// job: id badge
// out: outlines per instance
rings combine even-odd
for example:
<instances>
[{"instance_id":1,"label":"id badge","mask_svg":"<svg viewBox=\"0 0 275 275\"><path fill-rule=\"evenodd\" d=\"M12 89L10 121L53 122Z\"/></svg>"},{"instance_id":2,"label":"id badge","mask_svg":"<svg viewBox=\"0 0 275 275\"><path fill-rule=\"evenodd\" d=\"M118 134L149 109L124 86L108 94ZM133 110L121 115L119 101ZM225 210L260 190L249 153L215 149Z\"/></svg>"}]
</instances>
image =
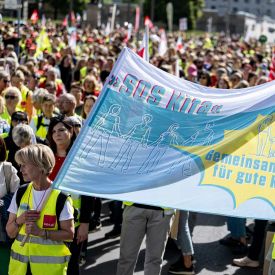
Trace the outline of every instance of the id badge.
<instances>
[{"instance_id":1,"label":"id badge","mask_svg":"<svg viewBox=\"0 0 275 275\"><path fill-rule=\"evenodd\" d=\"M56 215L44 215L43 222L43 228L54 228L56 223L56 217L57 219Z\"/></svg>"}]
</instances>

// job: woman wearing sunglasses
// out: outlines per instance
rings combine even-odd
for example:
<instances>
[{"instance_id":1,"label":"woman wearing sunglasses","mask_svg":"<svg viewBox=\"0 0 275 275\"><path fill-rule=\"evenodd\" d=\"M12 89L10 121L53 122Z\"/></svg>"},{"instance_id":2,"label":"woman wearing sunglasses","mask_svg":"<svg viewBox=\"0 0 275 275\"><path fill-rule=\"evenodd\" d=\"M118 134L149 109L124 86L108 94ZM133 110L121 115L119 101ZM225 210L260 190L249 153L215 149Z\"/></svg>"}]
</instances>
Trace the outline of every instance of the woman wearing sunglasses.
<instances>
[{"instance_id":1,"label":"woman wearing sunglasses","mask_svg":"<svg viewBox=\"0 0 275 275\"><path fill-rule=\"evenodd\" d=\"M15 87L8 87L4 92L5 105L3 115L2 113L1 118L5 119L8 123L9 125L11 122L11 115L15 112L20 110L19 106L22 99L21 93L19 89Z\"/></svg>"},{"instance_id":2,"label":"woman wearing sunglasses","mask_svg":"<svg viewBox=\"0 0 275 275\"><path fill-rule=\"evenodd\" d=\"M52 172L49 177L52 180L54 180L64 161L76 137L70 118L61 116L51 118L47 136L48 141L50 146L54 153L56 162ZM92 208L92 198L85 196L80 196L75 194L71 194L73 201L74 208L77 210L77 216L75 220L75 232L74 239L70 246L70 250L72 254L69 264L68 269L68 275L79 275L79 262L81 249L84 241L88 238L89 222L90 217Z\"/></svg>"}]
</instances>

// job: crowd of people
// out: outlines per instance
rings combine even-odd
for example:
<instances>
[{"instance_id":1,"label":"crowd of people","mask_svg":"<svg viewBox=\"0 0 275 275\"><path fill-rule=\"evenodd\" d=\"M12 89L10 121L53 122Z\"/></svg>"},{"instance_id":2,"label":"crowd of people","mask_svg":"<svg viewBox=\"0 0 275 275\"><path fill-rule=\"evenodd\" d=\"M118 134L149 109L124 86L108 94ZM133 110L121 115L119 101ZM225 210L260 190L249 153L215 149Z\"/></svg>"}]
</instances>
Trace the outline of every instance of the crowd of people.
<instances>
[{"instance_id":1,"label":"crowd of people","mask_svg":"<svg viewBox=\"0 0 275 275\"><path fill-rule=\"evenodd\" d=\"M72 36L66 27L48 22L44 28L38 24L21 25L19 38L13 25L5 22L0 23L2 38L0 49L0 198L5 202L8 194L12 194L8 208L9 216L6 227L7 235L5 242L11 244L6 246L10 253L9 274L44 274L45 269L51 274L79 274L80 261L85 261L88 233L101 228L101 199L73 194L69 196L51 188L51 184L54 180L93 106L124 45L138 52L141 38L136 33L130 36L126 28L118 28L110 33L106 30L93 29L89 26L76 28L75 44L71 43ZM162 70L187 80L209 87L225 89L236 89L256 86L275 79L275 59L272 47L268 44L262 44L256 40L246 41L241 37L237 36L228 37L222 34L216 35L188 36L184 33L174 32L167 35L167 48L165 52L159 50L161 42L160 30L153 28L150 32L150 63ZM149 275L160 274L163 255L170 228L170 224L174 211L157 207L114 201L111 206L114 229L106 234L105 238L115 238L121 235L120 257L118 262L117 275L128 275L133 274L142 239L147 236L144 274ZM260 267L260 251L264 243L267 221L256 220L253 233L248 230L245 219L228 217L228 228L230 236L220 240L220 244L230 247L235 255L245 256L233 260L234 264L241 267ZM194 251L188 222L189 212L179 210L177 239L182 255L169 269L171 274L195 274L194 263ZM49 43L41 42L41 31L46 33ZM4 217L4 204L0 204L2 221ZM252 244L248 250L247 238L252 237Z\"/></svg>"}]
</instances>

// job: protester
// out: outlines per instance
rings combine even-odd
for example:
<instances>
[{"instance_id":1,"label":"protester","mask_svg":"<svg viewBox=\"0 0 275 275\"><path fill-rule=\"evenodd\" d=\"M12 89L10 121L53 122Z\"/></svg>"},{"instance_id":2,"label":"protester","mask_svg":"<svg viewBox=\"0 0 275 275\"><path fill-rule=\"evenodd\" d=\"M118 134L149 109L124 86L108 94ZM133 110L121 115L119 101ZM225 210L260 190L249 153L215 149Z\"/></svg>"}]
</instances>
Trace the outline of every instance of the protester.
<instances>
[{"instance_id":1,"label":"protester","mask_svg":"<svg viewBox=\"0 0 275 275\"><path fill-rule=\"evenodd\" d=\"M73 241L70 246L70 250L72 254L69 264L67 274L72 275L79 275L79 268L80 254L82 247L84 241L88 239L89 222L91 214L92 206L92 198L87 196L80 196L76 194L72 194L73 205L77 211L77 216L74 223L75 229L75 233ZM53 117L50 122L47 138L52 149L55 155L56 164L55 165L52 172L49 177L52 180L54 180L66 157L74 141L76 136L72 124L72 120L68 117L61 116L59 117Z\"/></svg>"},{"instance_id":2,"label":"protester","mask_svg":"<svg viewBox=\"0 0 275 275\"><path fill-rule=\"evenodd\" d=\"M21 187L14 195L10 206L8 210L10 213L6 229L10 238L15 238L14 242L11 248L11 255L9 269L9 274L41 274L41 270L45 270L53 274L66 274L70 253L69 249L64 242L73 239L74 230L73 225L73 211L70 200L64 194L63 205L59 214L56 209L61 192L51 188L51 182L48 176L51 172L55 164L55 159L53 154L49 147L40 145L30 145L18 151L15 158L18 163L25 181L32 181L29 185ZM56 216L56 219L50 219L51 216ZM53 240L56 244L52 246Z\"/></svg>"}]
</instances>

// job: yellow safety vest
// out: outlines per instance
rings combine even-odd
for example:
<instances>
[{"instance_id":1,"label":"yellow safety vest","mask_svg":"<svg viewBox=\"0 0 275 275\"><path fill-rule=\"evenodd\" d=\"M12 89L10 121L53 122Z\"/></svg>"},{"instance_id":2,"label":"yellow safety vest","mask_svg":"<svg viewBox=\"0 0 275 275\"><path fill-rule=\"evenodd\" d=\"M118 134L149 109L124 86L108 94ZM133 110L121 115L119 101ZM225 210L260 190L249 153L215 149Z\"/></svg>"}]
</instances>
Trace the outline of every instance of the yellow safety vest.
<instances>
[{"instance_id":1,"label":"yellow safety vest","mask_svg":"<svg viewBox=\"0 0 275 275\"><path fill-rule=\"evenodd\" d=\"M27 102L28 97L30 92L28 88L25 86L23 84L21 88L22 100L20 104L20 109L21 107L22 111L26 112Z\"/></svg>"},{"instance_id":2,"label":"yellow safety vest","mask_svg":"<svg viewBox=\"0 0 275 275\"><path fill-rule=\"evenodd\" d=\"M63 241L54 241L36 236L30 235L23 247L19 246L25 235L25 223L20 229L18 234L11 248L11 253L9 269L9 275L25 275L26 273L28 264L30 264L31 270L33 275L44 275L45 273L53 275L63 275L67 274L67 268L71 253L70 254L69 248L65 245ZM37 226L42 229L45 228L48 230L58 230L58 227L56 213L56 206L57 200L60 190L53 189L44 208L41 211L39 220L37 222ZM32 183L30 183L22 197L17 213L17 217L19 216L28 209L33 209ZM47 217L47 225L45 220Z\"/></svg>"},{"instance_id":3,"label":"yellow safety vest","mask_svg":"<svg viewBox=\"0 0 275 275\"><path fill-rule=\"evenodd\" d=\"M273 244L272 257L273 260L275 260L275 235L274 233L272 242Z\"/></svg>"},{"instance_id":4,"label":"yellow safety vest","mask_svg":"<svg viewBox=\"0 0 275 275\"><path fill-rule=\"evenodd\" d=\"M80 217L81 201L81 196L77 194L71 194L71 197L73 202L74 210L77 211L77 216L74 222L74 224L75 228L79 226L80 224Z\"/></svg>"},{"instance_id":5,"label":"yellow safety vest","mask_svg":"<svg viewBox=\"0 0 275 275\"><path fill-rule=\"evenodd\" d=\"M46 125L45 122L44 115L42 118L41 124L40 126L38 124L38 116L34 116L36 117L33 117L34 122L36 126L36 128L39 126L36 132L35 135L43 139L45 139L47 135L49 125Z\"/></svg>"}]
</instances>

